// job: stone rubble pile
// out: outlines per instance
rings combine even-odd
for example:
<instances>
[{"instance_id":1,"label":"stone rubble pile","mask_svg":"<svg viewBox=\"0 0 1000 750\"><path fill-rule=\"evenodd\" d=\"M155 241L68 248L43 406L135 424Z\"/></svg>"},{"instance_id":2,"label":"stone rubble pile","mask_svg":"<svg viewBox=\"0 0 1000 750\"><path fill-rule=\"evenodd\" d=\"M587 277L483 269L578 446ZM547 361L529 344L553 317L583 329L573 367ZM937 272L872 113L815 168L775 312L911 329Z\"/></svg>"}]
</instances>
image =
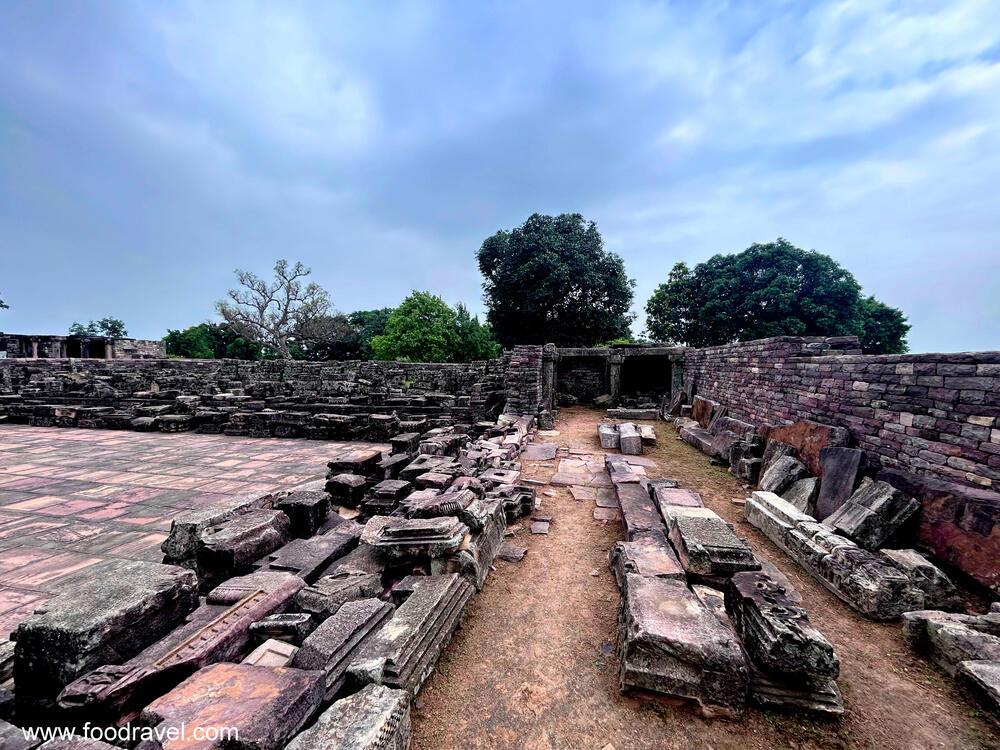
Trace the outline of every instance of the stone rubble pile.
<instances>
[{"instance_id":1,"label":"stone rubble pile","mask_svg":"<svg viewBox=\"0 0 1000 750\"><path fill-rule=\"evenodd\" d=\"M328 480L289 491L231 501L177 516L163 545L164 564L110 560L68 579L66 588L20 624L13 643L15 720L21 724L58 723L118 725L129 722L168 730L181 724L238 728L239 739L202 743L199 747L275 750L336 742L338 747L406 747L409 733L409 704L433 670L472 597L481 589L502 545L507 524L535 510L535 489L521 481L519 455L533 437L534 418L501 417L497 423L453 426L391 436L392 454L361 446L330 461ZM166 740L140 743L143 749L181 747Z\"/></svg>"},{"instance_id":2,"label":"stone rubble pile","mask_svg":"<svg viewBox=\"0 0 1000 750\"><path fill-rule=\"evenodd\" d=\"M840 665L831 645L810 623L797 594L772 565L767 572L745 542L692 491L679 488L674 480L649 481L640 466L630 465L625 457L605 456L628 539L615 544L608 557L620 590L618 649L620 687L624 691L649 691L692 700L706 716L740 716L749 703L768 708L810 712L822 716L837 716L843 713L843 703L836 683Z\"/></svg>"}]
</instances>

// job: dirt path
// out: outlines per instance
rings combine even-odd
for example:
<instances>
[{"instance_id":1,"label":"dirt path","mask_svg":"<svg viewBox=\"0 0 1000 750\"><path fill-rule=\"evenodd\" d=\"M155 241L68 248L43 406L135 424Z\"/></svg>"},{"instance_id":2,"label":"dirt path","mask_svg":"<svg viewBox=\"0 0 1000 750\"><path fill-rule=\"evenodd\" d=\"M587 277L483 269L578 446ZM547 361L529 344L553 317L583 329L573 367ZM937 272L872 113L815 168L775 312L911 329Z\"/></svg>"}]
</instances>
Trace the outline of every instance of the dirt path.
<instances>
[{"instance_id":1,"label":"dirt path","mask_svg":"<svg viewBox=\"0 0 1000 750\"><path fill-rule=\"evenodd\" d=\"M743 721L707 721L685 706L623 696L618 692L614 643L618 593L607 565L607 551L623 534L619 524L601 525L592 519L593 502L576 502L565 487L539 487L542 511L555 517L549 536L530 536L526 524L512 541L531 550L519 564L498 563L483 592L474 599L463 624L415 704L413 745L416 750L451 750L459 748L600 749L610 743L615 749L728 748L771 750L775 748L1000 748L1000 734L937 672L912 655L902 640L899 625L879 625L860 618L803 572L751 526L743 522L741 511L730 500L747 494L725 470L710 466L705 456L680 441L671 427L659 422L660 445L647 454L659 463L659 470L646 470L654 477L671 477L700 492L706 503L734 525L759 555L780 567L799 590L813 623L833 642L842 662L841 684L848 711L839 723L750 711ZM551 442L600 452L595 433L600 413L582 409L563 409ZM547 481L559 460L525 463L525 476Z\"/></svg>"}]
</instances>

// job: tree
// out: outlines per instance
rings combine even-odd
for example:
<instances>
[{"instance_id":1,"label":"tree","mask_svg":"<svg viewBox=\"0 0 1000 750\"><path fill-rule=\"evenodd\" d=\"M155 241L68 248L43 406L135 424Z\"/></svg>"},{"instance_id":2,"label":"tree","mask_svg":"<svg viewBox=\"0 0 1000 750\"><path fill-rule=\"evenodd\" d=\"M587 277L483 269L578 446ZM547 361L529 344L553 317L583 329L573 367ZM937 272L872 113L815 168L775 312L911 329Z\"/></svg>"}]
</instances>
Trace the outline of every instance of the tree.
<instances>
[{"instance_id":1,"label":"tree","mask_svg":"<svg viewBox=\"0 0 1000 750\"><path fill-rule=\"evenodd\" d=\"M312 272L299 261L290 269L287 260L281 259L274 264L274 279L269 282L248 271L237 269L235 273L241 288L228 290L229 300L217 302L217 310L229 326L249 340L272 350L282 359L292 359L290 342L319 317L328 314L330 307L328 294L315 282L304 284L302 280Z\"/></svg>"},{"instance_id":2,"label":"tree","mask_svg":"<svg viewBox=\"0 0 1000 750\"><path fill-rule=\"evenodd\" d=\"M393 308L383 308L379 309L356 311L347 315L350 322L357 330L360 347L359 355L363 360L372 358L371 343L374 336L384 335L389 315L393 312Z\"/></svg>"},{"instance_id":3,"label":"tree","mask_svg":"<svg viewBox=\"0 0 1000 750\"><path fill-rule=\"evenodd\" d=\"M714 256L690 271L681 266L675 266L668 281L656 290L647 304L647 327L651 336L699 347L784 335L815 336L860 335L864 316L860 286L851 274L829 257L814 251L803 250L780 238L773 243L755 244L740 254Z\"/></svg>"},{"instance_id":4,"label":"tree","mask_svg":"<svg viewBox=\"0 0 1000 750\"><path fill-rule=\"evenodd\" d=\"M110 338L124 338L128 336L125 324L121 319L106 317L96 321L91 320L86 326L78 322L74 322L69 328L69 334L76 336L102 336Z\"/></svg>"},{"instance_id":5,"label":"tree","mask_svg":"<svg viewBox=\"0 0 1000 750\"><path fill-rule=\"evenodd\" d=\"M293 351L294 357L313 361L358 359L361 355L362 342L359 329L350 320L349 316L342 313L318 316L307 324L300 332L297 346Z\"/></svg>"},{"instance_id":6,"label":"tree","mask_svg":"<svg viewBox=\"0 0 1000 750\"><path fill-rule=\"evenodd\" d=\"M249 341L226 325L206 322L181 330L169 330L164 339L167 356L171 356L196 359L221 359L225 358L247 360L258 360L262 358L261 347Z\"/></svg>"},{"instance_id":7,"label":"tree","mask_svg":"<svg viewBox=\"0 0 1000 750\"><path fill-rule=\"evenodd\" d=\"M556 216L532 215L519 227L511 231L499 231L484 241L477 254L479 267L484 277L484 299L487 309L487 321L500 343L507 347L517 344L546 343L574 346L586 346L628 335L633 316L629 313L635 282L627 277L621 257L604 249L602 238L595 224L574 213Z\"/></svg>"},{"instance_id":8,"label":"tree","mask_svg":"<svg viewBox=\"0 0 1000 750\"><path fill-rule=\"evenodd\" d=\"M906 339L906 335L911 327L907 322L907 318L901 310L889 306L870 296L861 300L861 319L859 337L863 351L867 354L895 354L906 353L909 349Z\"/></svg>"},{"instance_id":9,"label":"tree","mask_svg":"<svg viewBox=\"0 0 1000 750\"><path fill-rule=\"evenodd\" d=\"M428 362L460 362L491 358L499 355L500 349L488 328L480 323L477 317L471 316L467 308L461 303L453 309L439 297L426 292L413 291L388 317L384 334L373 337L371 346L374 359Z\"/></svg>"}]
</instances>

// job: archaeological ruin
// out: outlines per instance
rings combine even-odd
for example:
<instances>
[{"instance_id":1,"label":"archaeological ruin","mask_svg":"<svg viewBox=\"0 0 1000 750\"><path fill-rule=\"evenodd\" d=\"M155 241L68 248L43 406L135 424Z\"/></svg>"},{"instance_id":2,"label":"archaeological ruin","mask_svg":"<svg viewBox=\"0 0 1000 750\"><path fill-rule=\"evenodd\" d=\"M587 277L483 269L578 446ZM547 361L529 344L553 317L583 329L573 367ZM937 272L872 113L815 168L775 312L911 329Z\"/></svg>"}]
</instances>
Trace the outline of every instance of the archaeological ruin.
<instances>
[{"instance_id":1,"label":"archaeological ruin","mask_svg":"<svg viewBox=\"0 0 1000 750\"><path fill-rule=\"evenodd\" d=\"M894 732L909 731L885 718L896 699L946 714L982 712L966 729L985 743L1000 703L1000 352L866 356L855 338L782 337L704 348L629 345L599 348L515 347L498 359L457 365L378 361L258 361L169 359L100 344L103 356L57 345L7 341L8 356L0 364L0 749L107 748L104 741L27 736L23 728L96 726L134 730L116 747L229 749L404 748L455 746L451 728L436 725L435 709L458 700L461 726L481 731L467 746L514 748L523 704L536 724L586 721L558 703L561 688L517 677L515 650L545 674L598 674L587 696L605 708L587 711L593 748L612 744L593 734L635 725L636 737L696 712L688 731L775 716L785 739L883 721ZM866 641L913 664L914 682L886 679L883 705L869 695ZM591 618L614 629L577 656L557 648L546 614L559 611L558 638L590 638ZM238 737L176 737L181 726L238 729ZM573 613L588 586L604 586L594 616ZM497 708L471 694L488 686ZM917 734L903 736L904 746L923 747Z\"/></svg>"}]
</instances>

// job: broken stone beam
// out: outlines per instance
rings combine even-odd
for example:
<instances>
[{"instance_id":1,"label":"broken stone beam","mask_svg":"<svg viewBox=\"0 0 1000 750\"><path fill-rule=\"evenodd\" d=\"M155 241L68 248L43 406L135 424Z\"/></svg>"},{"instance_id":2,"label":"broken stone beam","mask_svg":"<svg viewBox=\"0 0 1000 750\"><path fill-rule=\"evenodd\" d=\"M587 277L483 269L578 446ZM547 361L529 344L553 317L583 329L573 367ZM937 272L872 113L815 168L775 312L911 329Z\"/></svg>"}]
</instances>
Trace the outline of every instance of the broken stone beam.
<instances>
[{"instance_id":1,"label":"broken stone beam","mask_svg":"<svg viewBox=\"0 0 1000 750\"><path fill-rule=\"evenodd\" d=\"M197 558L198 572L204 578L211 581L218 581L249 570L254 562L285 544L290 538L290 527L288 518L283 512L275 510L254 510L205 529L201 533Z\"/></svg>"},{"instance_id":2,"label":"broken stone beam","mask_svg":"<svg viewBox=\"0 0 1000 750\"><path fill-rule=\"evenodd\" d=\"M914 650L928 657L947 674L955 676L961 663L968 661L1000 661L1000 612L993 611L983 615L973 615L943 612L935 610L917 610L904 613L902 617L904 637Z\"/></svg>"},{"instance_id":3,"label":"broken stone beam","mask_svg":"<svg viewBox=\"0 0 1000 750\"><path fill-rule=\"evenodd\" d=\"M408 577L401 583L402 588L411 587L412 591L387 624L365 643L356 659L347 669L354 684L362 685L374 683L407 690L415 696L433 669L438 658L457 627L466 606L474 593L474 587L457 574L440 576Z\"/></svg>"},{"instance_id":4,"label":"broken stone beam","mask_svg":"<svg viewBox=\"0 0 1000 750\"><path fill-rule=\"evenodd\" d=\"M53 597L41 608L20 623L16 631L14 674L18 706L28 712L51 705L62 688L83 674L101 665L133 657L179 624L198 605L197 580L193 571L178 567L131 560L107 560L63 579Z\"/></svg>"},{"instance_id":5,"label":"broken stone beam","mask_svg":"<svg viewBox=\"0 0 1000 750\"><path fill-rule=\"evenodd\" d=\"M667 578L685 580L684 570L662 532L651 532L641 535L633 541L615 543L609 553L609 563L615 574L616 581L620 589L624 586L627 574L634 574L646 577Z\"/></svg>"},{"instance_id":6,"label":"broken stone beam","mask_svg":"<svg viewBox=\"0 0 1000 750\"><path fill-rule=\"evenodd\" d=\"M901 549L895 550L883 549L879 553L890 560L892 564L906 573L915 587L919 588L924 594L923 609L932 609L958 611L963 607L963 598L947 575L925 557L913 549Z\"/></svg>"},{"instance_id":7,"label":"broken stone beam","mask_svg":"<svg viewBox=\"0 0 1000 750\"><path fill-rule=\"evenodd\" d=\"M617 426L608 424L598 424L598 435L601 447L608 450L620 448L619 434Z\"/></svg>"},{"instance_id":8,"label":"broken stone beam","mask_svg":"<svg viewBox=\"0 0 1000 750\"><path fill-rule=\"evenodd\" d=\"M414 519L392 518L383 525L373 541L372 545L394 557L412 557L417 556L440 557L457 550L464 543L469 529L455 517L447 516L427 519Z\"/></svg>"},{"instance_id":9,"label":"broken stone beam","mask_svg":"<svg viewBox=\"0 0 1000 750\"><path fill-rule=\"evenodd\" d=\"M751 664L750 691L750 702L759 707L768 710L782 710L795 714L805 711L819 716L838 717L844 713L843 699L835 680L829 679L806 683L797 683L769 676Z\"/></svg>"},{"instance_id":10,"label":"broken stone beam","mask_svg":"<svg viewBox=\"0 0 1000 750\"><path fill-rule=\"evenodd\" d=\"M784 589L763 572L743 572L735 574L729 581L725 591L726 610L736 630L740 635L751 659L765 672L804 682L814 682L835 679L839 676L839 662L830 643L811 624L805 610L795 604L787 595Z\"/></svg>"},{"instance_id":11,"label":"broken stone beam","mask_svg":"<svg viewBox=\"0 0 1000 750\"><path fill-rule=\"evenodd\" d=\"M357 569L346 565L330 575L321 577L312 585L301 590L296 597L295 604L297 608L312 615L318 620L325 620L334 614L349 602L369 598L381 594L383 589L380 573Z\"/></svg>"},{"instance_id":12,"label":"broken stone beam","mask_svg":"<svg viewBox=\"0 0 1000 750\"><path fill-rule=\"evenodd\" d=\"M469 527L476 530L460 550L443 558L432 560L431 572L435 574L456 572L463 576L479 590L483 587L493 562L503 543L506 521L502 499L476 499L461 516Z\"/></svg>"},{"instance_id":13,"label":"broken stone beam","mask_svg":"<svg viewBox=\"0 0 1000 750\"><path fill-rule=\"evenodd\" d=\"M872 550L877 549L889 539L919 508L918 502L884 481L871 481L863 484L842 506L826 519L825 523L851 538L861 547Z\"/></svg>"},{"instance_id":14,"label":"broken stone beam","mask_svg":"<svg viewBox=\"0 0 1000 750\"><path fill-rule=\"evenodd\" d=\"M372 598L345 603L306 638L291 665L301 669L322 671L325 675L325 700L331 700L339 694L345 683L347 669L361 645L384 625L391 616L394 608L391 604Z\"/></svg>"},{"instance_id":15,"label":"broken stone beam","mask_svg":"<svg viewBox=\"0 0 1000 750\"><path fill-rule=\"evenodd\" d=\"M320 715L314 724L299 735L287 746L286 750L407 750L410 746L411 723L410 718L410 696L406 691L393 689L378 685L369 685L353 695L341 699Z\"/></svg>"},{"instance_id":16,"label":"broken stone beam","mask_svg":"<svg viewBox=\"0 0 1000 750\"><path fill-rule=\"evenodd\" d=\"M330 495L324 491L294 491L278 498L274 502L274 508L285 513L289 517L291 536L299 538L310 537L322 527L330 510Z\"/></svg>"},{"instance_id":17,"label":"broken stone beam","mask_svg":"<svg viewBox=\"0 0 1000 750\"><path fill-rule=\"evenodd\" d=\"M957 670L957 677L959 684L963 685L979 702L984 708L992 713L995 718L1000 718L1000 659L989 661L965 661L960 663Z\"/></svg>"},{"instance_id":18,"label":"broken stone beam","mask_svg":"<svg viewBox=\"0 0 1000 750\"><path fill-rule=\"evenodd\" d=\"M160 546L168 563L178 563L195 559L199 548L201 533L207 528L218 525L238 515L254 510L266 509L272 507L275 495L243 496L230 499L199 509L184 512L173 519L168 537Z\"/></svg>"},{"instance_id":19,"label":"broken stone beam","mask_svg":"<svg viewBox=\"0 0 1000 750\"><path fill-rule=\"evenodd\" d=\"M662 533L663 523L656 507L650 498L647 490L641 485L637 483L617 483L615 489L626 532L626 538L631 541L641 534L654 531Z\"/></svg>"},{"instance_id":20,"label":"broken stone beam","mask_svg":"<svg viewBox=\"0 0 1000 750\"><path fill-rule=\"evenodd\" d=\"M808 476L808 471L805 465L797 459L790 456L782 456L773 462L761 475L758 487L760 491L772 492L779 495L788 489L796 482Z\"/></svg>"},{"instance_id":21,"label":"broken stone beam","mask_svg":"<svg viewBox=\"0 0 1000 750\"><path fill-rule=\"evenodd\" d=\"M642 442L640 433L634 424L629 423L618 424L619 440L621 453L627 455L641 455L642 451Z\"/></svg>"},{"instance_id":22,"label":"broken stone beam","mask_svg":"<svg viewBox=\"0 0 1000 750\"><path fill-rule=\"evenodd\" d=\"M209 593L204 604L192 613L185 624L122 664L106 664L69 684L58 697L60 706L67 709L84 709L112 720L162 694L199 669L211 663L241 658L250 647L250 626L269 615L283 611L305 583L290 573L258 572L246 576L230 579Z\"/></svg>"},{"instance_id":23,"label":"broken stone beam","mask_svg":"<svg viewBox=\"0 0 1000 750\"><path fill-rule=\"evenodd\" d=\"M374 448L365 448L346 452L328 463L329 473L333 475L344 474L355 474L367 477L375 476L378 464L382 459L382 451Z\"/></svg>"},{"instance_id":24,"label":"broken stone beam","mask_svg":"<svg viewBox=\"0 0 1000 750\"><path fill-rule=\"evenodd\" d=\"M748 546L736 536L725 521L714 512L706 508L684 508L670 514L668 537L678 555L679 560L688 574L705 577L728 576L741 571L760 570L760 563Z\"/></svg>"},{"instance_id":25,"label":"broken stone beam","mask_svg":"<svg viewBox=\"0 0 1000 750\"><path fill-rule=\"evenodd\" d=\"M739 715L744 710L747 698L749 671L747 661L738 639L680 580L646 577L630 574L626 578L619 620L619 677L621 690L646 690L696 701L706 715Z\"/></svg>"},{"instance_id":26,"label":"broken stone beam","mask_svg":"<svg viewBox=\"0 0 1000 750\"><path fill-rule=\"evenodd\" d=\"M203 668L168 693L149 704L140 714L139 724L156 728L158 739L145 741L138 746L144 750L215 750L223 747L232 750L280 750L317 713L323 699L323 673L289 668L262 667L244 664L219 663ZM192 728L198 728L211 737L213 729L215 739L191 739ZM187 729L187 736L181 736L182 727Z\"/></svg>"},{"instance_id":27,"label":"broken stone beam","mask_svg":"<svg viewBox=\"0 0 1000 750\"><path fill-rule=\"evenodd\" d=\"M658 412L656 408L611 408L607 410L607 416L612 419L635 420L648 420L652 421L658 419Z\"/></svg>"}]
</instances>

